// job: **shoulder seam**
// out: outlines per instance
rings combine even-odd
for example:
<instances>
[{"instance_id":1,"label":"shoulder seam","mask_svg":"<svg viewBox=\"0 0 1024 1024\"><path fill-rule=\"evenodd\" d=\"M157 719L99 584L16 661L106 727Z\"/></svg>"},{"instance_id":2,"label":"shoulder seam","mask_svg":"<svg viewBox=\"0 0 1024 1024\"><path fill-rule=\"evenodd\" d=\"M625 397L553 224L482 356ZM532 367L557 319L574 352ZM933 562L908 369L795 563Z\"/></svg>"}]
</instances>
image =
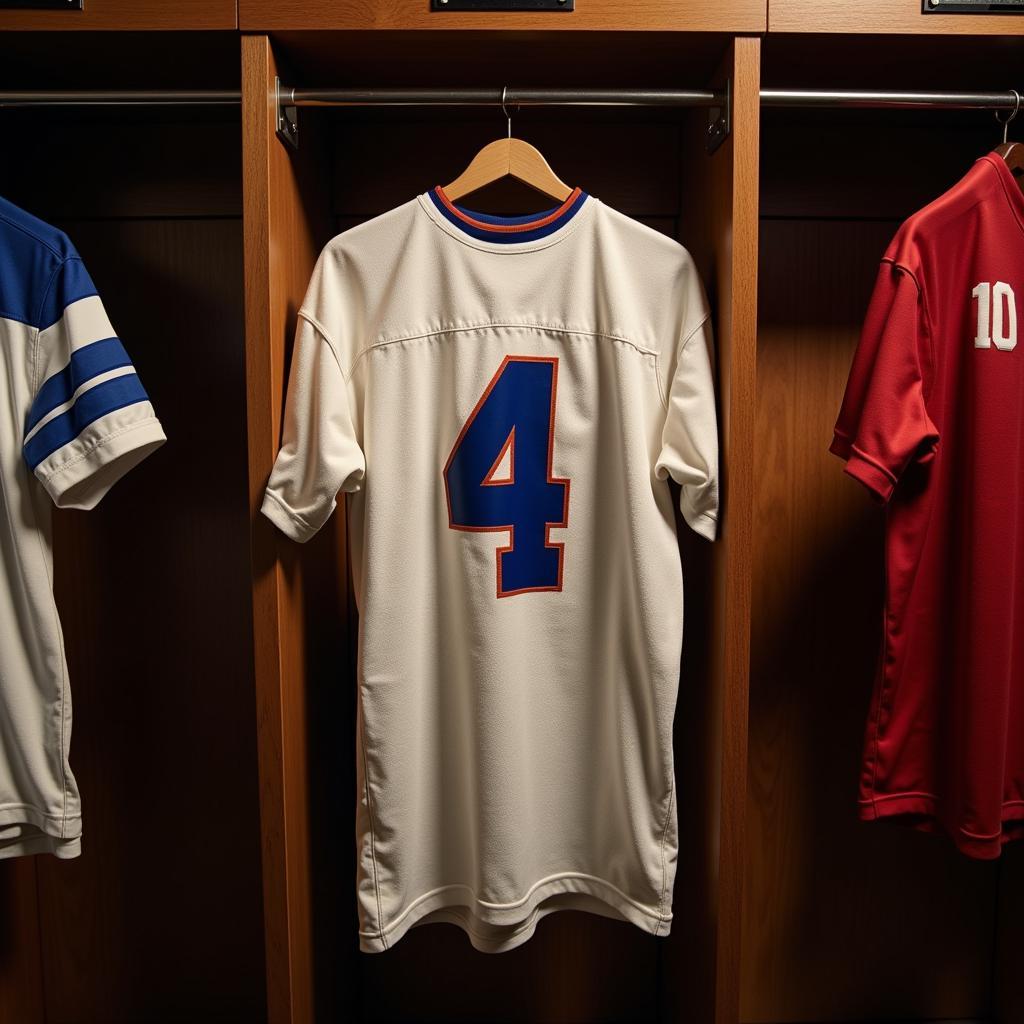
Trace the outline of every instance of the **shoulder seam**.
<instances>
[{"instance_id":1,"label":"shoulder seam","mask_svg":"<svg viewBox=\"0 0 1024 1024\"><path fill-rule=\"evenodd\" d=\"M658 353L625 337L601 331L587 330L554 325L504 321L487 321L485 322L440 328L433 330L381 339L363 347L353 359L350 374L355 372L356 366L363 357L372 351L398 343L473 331L503 328L516 328L537 331L550 331L557 334L568 334L593 338L603 338L629 346L642 355L657 359Z\"/></svg>"},{"instance_id":2,"label":"shoulder seam","mask_svg":"<svg viewBox=\"0 0 1024 1024\"><path fill-rule=\"evenodd\" d=\"M60 252L49 243L34 232L22 225L18 223L5 214L0 211L0 220L2 220L13 228L33 239L63 261L65 259L74 257L67 257L61 256Z\"/></svg>"},{"instance_id":3,"label":"shoulder seam","mask_svg":"<svg viewBox=\"0 0 1024 1024\"><path fill-rule=\"evenodd\" d=\"M70 259L78 258L80 261L80 257L66 257L60 259L60 261L54 269L47 284L42 294L37 312L34 318L33 326L39 331L43 330L42 319L43 309L50 293L57 275L64 267Z\"/></svg>"},{"instance_id":4,"label":"shoulder seam","mask_svg":"<svg viewBox=\"0 0 1024 1024\"><path fill-rule=\"evenodd\" d=\"M691 330L679 341L676 352L676 362L679 363L688 345L692 339L708 321L710 317L710 311L706 310ZM671 394L671 385L666 381L661 380L660 368L658 375L659 383L659 388L662 392L662 404L668 412Z\"/></svg>"},{"instance_id":5,"label":"shoulder seam","mask_svg":"<svg viewBox=\"0 0 1024 1024\"><path fill-rule=\"evenodd\" d=\"M34 401L37 394L39 383L38 379L39 367L38 353L39 349L39 341L42 331L42 315L46 300L52 288L57 275L63 268L69 259L81 257L62 257L54 269L40 299L40 303L33 322L34 334L32 348L31 379L31 394Z\"/></svg>"},{"instance_id":6,"label":"shoulder seam","mask_svg":"<svg viewBox=\"0 0 1024 1024\"><path fill-rule=\"evenodd\" d=\"M340 358L335 344L330 335L324 327L317 319L307 312L301 309L297 311L297 316L300 317L316 330L319 335L323 338L332 354L346 384L348 383L350 374L346 372Z\"/></svg>"},{"instance_id":7,"label":"shoulder seam","mask_svg":"<svg viewBox=\"0 0 1024 1024\"><path fill-rule=\"evenodd\" d=\"M889 264L894 269L905 273L913 282L919 293L922 293L922 287L914 271L908 266L898 261L893 257L887 255L882 257L881 262Z\"/></svg>"},{"instance_id":8,"label":"shoulder seam","mask_svg":"<svg viewBox=\"0 0 1024 1024\"><path fill-rule=\"evenodd\" d=\"M932 347L934 337L925 289L915 273L911 268L889 256L883 256L882 262L887 263L895 270L902 272L913 282L917 290L921 306L927 339L927 353L929 377L934 373L935 357ZM927 393L923 396L926 402L931 392L931 379L925 381L922 373L922 382L927 388Z\"/></svg>"},{"instance_id":9,"label":"shoulder seam","mask_svg":"<svg viewBox=\"0 0 1024 1024\"><path fill-rule=\"evenodd\" d=\"M711 314L711 310L706 310L676 347L676 362L677 368L691 338L707 323ZM667 413L669 410L669 403L672 399L672 384L668 381L662 381L662 372L655 356L655 368L657 372L657 388L661 393L662 405Z\"/></svg>"},{"instance_id":10,"label":"shoulder seam","mask_svg":"<svg viewBox=\"0 0 1024 1024\"><path fill-rule=\"evenodd\" d=\"M691 330L681 342L679 350L681 354L698 331L702 328L709 318L710 312L706 311L695 326Z\"/></svg>"},{"instance_id":11,"label":"shoulder seam","mask_svg":"<svg viewBox=\"0 0 1024 1024\"><path fill-rule=\"evenodd\" d=\"M39 342L41 331L36 326L32 340L31 363L30 390L31 399L33 404L37 396L39 384L38 380L39 368L39 360L38 356ZM25 440L25 432L23 427L22 434L22 443L24 446Z\"/></svg>"}]
</instances>

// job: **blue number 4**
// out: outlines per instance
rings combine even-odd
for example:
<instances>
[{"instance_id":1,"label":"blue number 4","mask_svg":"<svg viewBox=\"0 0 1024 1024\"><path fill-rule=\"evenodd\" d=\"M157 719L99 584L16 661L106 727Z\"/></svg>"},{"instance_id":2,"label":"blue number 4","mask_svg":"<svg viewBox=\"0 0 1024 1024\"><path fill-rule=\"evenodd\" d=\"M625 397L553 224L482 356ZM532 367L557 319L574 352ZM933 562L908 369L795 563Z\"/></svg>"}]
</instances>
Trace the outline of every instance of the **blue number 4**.
<instances>
[{"instance_id":1,"label":"blue number 4","mask_svg":"<svg viewBox=\"0 0 1024 1024\"><path fill-rule=\"evenodd\" d=\"M508 532L509 545L497 548L497 594L498 598L536 591L561 591L564 545L549 541L550 528L568 526L569 480L552 476L558 359L553 357L506 356L461 430L445 466L444 475L450 529L475 532Z\"/></svg>"}]
</instances>

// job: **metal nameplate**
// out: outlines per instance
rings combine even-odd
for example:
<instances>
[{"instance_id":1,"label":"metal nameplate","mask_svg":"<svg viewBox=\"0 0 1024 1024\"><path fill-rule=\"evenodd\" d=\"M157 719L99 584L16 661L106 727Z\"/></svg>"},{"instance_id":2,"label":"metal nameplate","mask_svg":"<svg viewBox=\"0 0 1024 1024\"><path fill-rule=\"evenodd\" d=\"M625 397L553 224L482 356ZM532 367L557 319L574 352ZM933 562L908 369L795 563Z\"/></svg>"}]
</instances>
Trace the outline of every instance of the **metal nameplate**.
<instances>
[{"instance_id":1,"label":"metal nameplate","mask_svg":"<svg viewBox=\"0 0 1024 1024\"><path fill-rule=\"evenodd\" d=\"M559 11L574 11L574 0L431 0L431 10L436 12L451 11Z\"/></svg>"},{"instance_id":2,"label":"metal nameplate","mask_svg":"<svg viewBox=\"0 0 1024 1024\"><path fill-rule=\"evenodd\" d=\"M990 2L990 0L922 0L922 12L926 14L1024 14L1024 0L999 0L999 2Z\"/></svg>"},{"instance_id":3,"label":"metal nameplate","mask_svg":"<svg viewBox=\"0 0 1024 1024\"><path fill-rule=\"evenodd\" d=\"M0 0L0 10L22 9L43 10L83 10L84 0Z\"/></svg>"}]
</instances>

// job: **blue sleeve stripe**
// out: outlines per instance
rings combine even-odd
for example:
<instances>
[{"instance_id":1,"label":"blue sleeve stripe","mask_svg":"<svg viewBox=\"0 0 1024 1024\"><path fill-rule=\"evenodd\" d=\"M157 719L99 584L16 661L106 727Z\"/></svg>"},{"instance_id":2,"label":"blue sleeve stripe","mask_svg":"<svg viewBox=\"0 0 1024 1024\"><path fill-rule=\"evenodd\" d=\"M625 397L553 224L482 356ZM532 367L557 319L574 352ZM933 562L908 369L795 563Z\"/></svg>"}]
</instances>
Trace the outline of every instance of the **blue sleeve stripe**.
<instances>
[{"instance_id":1,"label":"blue sleeve stripe","mask_svg":"<svg viewBox=\"0 0 1024 1024\"><path fill-rule=\"evenodd\" d=\"M45 329L60 320L66 307L76 301L97 294L96 288L81 259L77 257L69 257L63 262L45 295L37 320L40 330Z\"/></svg>"},{"instance_id":2,"label":"blue sleeve stripe","mask_svg":"<svg viewBox=\"0 0 1024 1024\"><path fill-rule=\"evenodd\" d=\"M71 408L45 425L24 446L24 456L30 468L34 471L37 466L56 451L73 440L94 421L121 408L148 400L148 396L136 374L132 373L107 381L92 388L79 397Z\"/></svg>"},{"instance_id":3,"label":"blue sleeve stripe","mask_svg":"<svg viewBox=\"0 0 1024 1024\"><path fill-rule=\"evenodd\" d=\"M97 375L119 368L132 365L129 356L118 338L112 337L91 343L73 352L70 362L61 370L48 378L40 388L30 410L25 429L27 435L37 423L53 410L69 401L80 386Z\"/></svg>"}]
</instances>

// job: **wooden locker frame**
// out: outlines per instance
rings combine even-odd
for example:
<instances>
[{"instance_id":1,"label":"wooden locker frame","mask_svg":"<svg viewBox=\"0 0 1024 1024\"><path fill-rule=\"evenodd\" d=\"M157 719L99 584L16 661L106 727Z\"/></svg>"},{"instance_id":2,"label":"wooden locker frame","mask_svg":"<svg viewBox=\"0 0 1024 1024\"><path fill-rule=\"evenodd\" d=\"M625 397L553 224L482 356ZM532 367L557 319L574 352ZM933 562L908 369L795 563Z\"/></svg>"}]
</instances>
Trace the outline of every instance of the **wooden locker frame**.
<instances>
[{"instance_id":1,"label":"wooden locker frame","mask_svg":"<svg viewBox=\"0 0 1024 1024\"><path fill-rule=\"evenodd\" d=\"M322 610L313 618L300 581L314 559L275 533L257 510L278 447L287 350L311 269L324 239L316 238L304 210L326 208L310 170L318 158L307 132L297 154L275 139L274 80L280 73L269 36L248 34L242 40L245 224L250 446L250 494L253 518L253 598L260 765L269 1021L296 1024L314 1019L308 835L309 811L304 710L305 631L324 627ZM696 251L703 251L703 271L714 273L718 299L716 342L721 405L725 500L721 537L713 552L712 716L709 772L714 792L705 852L715 934L712 972L697 982L709 988L698 997L701 1019L723 1024L737 1021L738 926L743 870L743 817L746 782L746 701L749 632L752 448L756 302L759 38L740 38L728 44L715 84L733 83L733 135L713 156L706 156L699 138L702 184L691 192ZM343 516L334 516L336 545L344 545ZM693 1005L693 991L678 996ZM686 963L674 965L685 975Z\"/></svg>"},{"instance_id":2,"label":"wooden locker frame","mask_svg":"<svg viewBox=\"0 0 1024 1024\"><path fill-rule=\"evenodd\" d=\"M326 199L313 172L319 149L308 140L300 152L291 151L276 138L275 80L281 74L268 36L242 36L243 167L250 493L252 516L254 664L257 706L268 1021L313 1021L314 1013L306 699L307 645L314 617L306 611L311 598L320 606L320 625L345 627L344 586L345 517L337 514L315 539L300 547L282 536L258 510L279 445L287 362L298 310L325 237L315 232L303 209L318 207L318 223L328 223Z\"/></svg>"},{"instance_id":3,"label":"wooden locker frame","mask_svg":"<svg viewBox=\"0 0 1024 1024\"><path fill-rule=\"evenodd\" d=\"M990 110L954 116L922 109L894 121L853 112L832 115L768 112L760 148L763 170L760 211L775 276L765 269L765 301L758 312L758 416L755 434L755 555L752 560L750 775L742 1002L749 1021L864 1019L878 1014L920 1021L979 1013L992 1024L1024 1020L1024 999L1012 973L1024 933L1014 907L1024 891L1024 844L1010 844L997 865L970 864L942 837L922 837L901 826L857 821L856 788L873 666L862 668L863 707L851 726L848 689L830 698L829 732L821 733L821 705L799 715L816 680L802 675L815 661L814 623L772 621L780 607L794 619L808 606L825 608L839 622L853 609L873 614L859 578L830 590L843 544L882 577L881 517L872 524L872 547L864 544L870 503L827 448L850 365L828 366L826 352L845 334L856 344L879 258L901 219L952 185L1001 134ZM797 0L779 0L764 44L763 69L767 87L829 86L918 90L1001 89L1019 61L1024 19L1002 16L922 16L915 0L884 0L855 30L835 18L852 9L830 0L815 10ZM816 308L812 320L797 313L815 305L804 296L819 294L814 272L798 278L803 260L821 268L832 305L849 297L848 266L821 256L847 247L833 236L819 248L810 232L780 242L773 232L784 222L861 226L857 289L869 287L860 306L838 325ZM860 858L861 880L879 875L886 884L866 883L865 891L886 893L886 905L858 900L848 864L837 857L836 819L823 821L812 780L829 778L818 759L828 744L850 756L839 815L842 823L864 837L842 847ZM938 907L936 916L956 930L966 905L993 911L974 934L964 928L963 949L915 913L923 905ZM881 622L851 624L847 648L870 663L881 640ZM975 901L966 873L995 868L992 900ZM815 942L820 927L832 959L809 966L800 954ZM902 945L884 932L889 921L910 922L921 934ZM781 276L797 282L785 301L788 319L779 321L775 290ZM849 954L868 941L885 951L885 961ZM863 232L880 221L893 222L883 238L865 243ZM793 862L813 865L821 887L786 867ZM814 993L816 988L849 993L830 1006ZM897 953L903 988L883 973ZM770 417L792 420L779 428L787 443L771 438ZM791 580L802 572L808 577L808 593L794 593ZM967 124L980 138L977 151L962 143ZM964 1007L965 977L978 992L974 1004ZM830 380L833 391L823 415L819 389ZM913 843L937 844L917 862ZM962 972L950 969L928 973L944 956ZM811 755L806 751L812 731L822 742ZM774 636L782 637L778 651L765 652ZM844 592L854 596L846 607L835 607ZM969 965L964 950L974 950L979 963Z\"/></svg>"},{"instance_id":4,"label":"wooden locker frame","mask_svg":"<svg viewBox=\"0 0 1024 1024\"><path fill-rule=\"evenodd\" d=\"M723 148L726 162L719 170L710 162L716 278L728 286L720 298L717 330L718 382L722 426L725 503L721 550L716 557L716 597L721 609L715 639L719 658L714 681L720 696L720 803L714 1021L718 1024L736 1024L739 1019L739 988L741 919L746 850L745 837L754 465L754 416L756 405L756 370L760 139L760 38L735 38L732 49L732 131Z\"/></svg>"}]
</instances>

